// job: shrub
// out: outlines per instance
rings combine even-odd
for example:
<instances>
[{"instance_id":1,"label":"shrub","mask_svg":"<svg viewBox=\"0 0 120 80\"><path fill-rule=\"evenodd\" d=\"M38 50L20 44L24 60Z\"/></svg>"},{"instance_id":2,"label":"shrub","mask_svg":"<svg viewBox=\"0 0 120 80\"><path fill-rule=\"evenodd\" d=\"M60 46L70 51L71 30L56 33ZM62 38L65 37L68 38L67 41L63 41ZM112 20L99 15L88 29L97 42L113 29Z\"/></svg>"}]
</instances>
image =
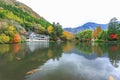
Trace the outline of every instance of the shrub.
<instances>
[{"instance_id":1,"label":"shrub","mask_svg":"<svg viewBox=\"0 0 120 80\"><path fill-rule=\"evenodd\" d=\"M16 43L17 43L21 42L21 38L20 38L19 34L14 34L13 42Z\"/></svg>"},{"instance_id":2,"label":"shrub","mask_svg":"<svg viewBox=\"0 0 120 80\"><path fill-rule=\"evenodd\" d=\"M9 36L4 35L6 34L1 34L0 37L0 43L8 43L10 40Z\"/></svg>"}]
</instances>

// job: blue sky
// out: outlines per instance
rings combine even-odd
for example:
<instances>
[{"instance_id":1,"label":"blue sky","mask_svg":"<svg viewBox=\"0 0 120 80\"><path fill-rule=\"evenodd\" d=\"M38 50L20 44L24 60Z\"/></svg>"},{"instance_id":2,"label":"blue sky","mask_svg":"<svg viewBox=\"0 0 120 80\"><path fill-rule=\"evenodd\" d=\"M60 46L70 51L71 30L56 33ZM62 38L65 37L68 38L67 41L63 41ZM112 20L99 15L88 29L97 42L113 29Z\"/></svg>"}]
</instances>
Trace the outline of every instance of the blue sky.
<instances>
[{"instance_id":1,"label":"blue sky","mask_svg":"<svg viewBox=\"0 0 120 80\"><path fill-rule=\"evenodd\" d=\"M92 22L101 23L105 24L103 23L107 23L109 22L111 18L116 17L119 21L120 17L120 7L119 0L16 0L22 2L29 6L30 7L41 16L48 20L48 21L52 23L52 22L56 21L54 22L59 22L64 28L67 27L76 27L80 25L82 25L87 22Z\"/></svg>"}]
</instances>

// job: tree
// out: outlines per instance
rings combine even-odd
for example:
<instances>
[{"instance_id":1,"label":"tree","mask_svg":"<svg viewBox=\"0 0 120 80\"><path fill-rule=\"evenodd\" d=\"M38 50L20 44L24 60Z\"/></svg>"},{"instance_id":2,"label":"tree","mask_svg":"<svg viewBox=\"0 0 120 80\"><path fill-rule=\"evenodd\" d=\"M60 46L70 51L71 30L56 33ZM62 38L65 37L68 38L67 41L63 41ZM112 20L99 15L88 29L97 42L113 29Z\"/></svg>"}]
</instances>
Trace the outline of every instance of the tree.
<instances>
[{"instance_id":1,"label":"tree","mask_svg":"<svg viewBox=\"0 0 120 80\"><path fill-rule=\"evenodd\" d=\"M99 35L98 39L103 41L107 41L108 37L108 33L107 35L108 32L103 30L102 32L101 30L100 37Z\"/></svg>"},{"instance_id":2,"label":"tree","mask_svg":"<svg viewBox=\"0 0 120 80\"><path fill-rule=\"evenodd\" d=\"M0 43L8 43L10 41L10 37L4 34L0 34Z\"/></svg>"},{"instance_id":3,"label":"tree","mask_svg":"<svg viewBox=\"0 0 120 80\"><path fill-rule=\"evenodd\" d=\"M83 31L78 33L77 36L78 37L80 41L88 41L92 39L92 30L85 30Z\"/></svg>"},{"instance_id":4,"label":"tree","mask_svg":"<svg viewBox=\"0 0 120 80\"><path fill-rule=\"evenodd\" d=\"M63 29L62 31L62 27L58 22L57 24L53 23L54 31L57 36L60 37L61 34L62 36Z\"/></svg>"},{"instance_id":5,"label":"tree","mask_svg":"<svg viewBox=\"0 0 120 80\"><path fill-rule=\"evenodd\" d=\"M51 33L50 34L51 39L56 40L58 40L61 36L63 32L62 26L58 23L56 24L54 21L52 25L53 28Z\"/></svg>"},{"instance_id":6,"label":"tree","mask_svg":"<svg viewBox=\"0 0 120 80\"><path fill-rule=\"evenodd\" d=\"M13 42L16 43L22 42L21 41L21 39L19 34L14 34Z\"/></svg>"},{"instance_id":7,"label":"tree","mask_svg":"<svg viewBox=\"0 0 120 80\"><path fill-rule=\"evenodd\" d=\"M108 32L109 34L114 33L116 33L119 28L119 24L116 17L115 17L111 19L108 25Z\"/></svg>"},{"instance_id":8,"label":"tree","mask_svg":"<svg viewBox=\"0 0 120 80\"><path fill-rule=\"evenodd\" d=\"M53 27L51 26L50 25L47 29L49 34L53 31Z\"/></svg>"},{"instance_id":9,"label":"tree","mask_svg":"<svg viewBox=\"0 0 120 80\"><path fill-rule=\"evenodd\" d=\"M94 30L93 35L94 39L98 39L98 36L99 38L101 31L102 33L102 28L99 26Z\"/></svg>"},{"instance_id":10,"label":"tree","mask_svg":"<svg viewBox=\"0 0 120 80\"><path fill-rule=\"evenodd\" d=\"M114 17L114 18L111 19L108 25L108 30L109 40L117 40L117 36L116 36L119 29L119 24L117 20L118 19Z\"/></svg>"},{"instance_id":11,"label":"tree","mask_svg":"<svg viewBox=\"0 0 120 80\"><path fill-rule=\"evenodd\" d=\"M64 38L68 40L72 40L76 37L74 35L67 31L63 31L62 39L63 38Z\"/></svg>"}]
</instances>

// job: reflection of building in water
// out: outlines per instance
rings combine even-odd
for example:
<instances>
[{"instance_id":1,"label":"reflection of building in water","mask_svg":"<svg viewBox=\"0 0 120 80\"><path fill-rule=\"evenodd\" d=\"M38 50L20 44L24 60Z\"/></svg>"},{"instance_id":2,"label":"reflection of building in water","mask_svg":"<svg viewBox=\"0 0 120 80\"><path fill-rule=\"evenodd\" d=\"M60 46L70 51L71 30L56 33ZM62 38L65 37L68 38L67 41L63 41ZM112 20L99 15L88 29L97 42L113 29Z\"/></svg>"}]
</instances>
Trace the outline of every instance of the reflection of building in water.
<instances>
[{"instance_id":1,"label":"reflection of building in water","mask_svg":"<svg viewBox=\"0 0 120 80\"><path fill-rule=\"evenodd\" d=\"M48 48L49 46L49 42L27 42L28 48L29 46L30 51L32 51L32 52L38 49L44 48Z\"/></svg>"}]
</instances>

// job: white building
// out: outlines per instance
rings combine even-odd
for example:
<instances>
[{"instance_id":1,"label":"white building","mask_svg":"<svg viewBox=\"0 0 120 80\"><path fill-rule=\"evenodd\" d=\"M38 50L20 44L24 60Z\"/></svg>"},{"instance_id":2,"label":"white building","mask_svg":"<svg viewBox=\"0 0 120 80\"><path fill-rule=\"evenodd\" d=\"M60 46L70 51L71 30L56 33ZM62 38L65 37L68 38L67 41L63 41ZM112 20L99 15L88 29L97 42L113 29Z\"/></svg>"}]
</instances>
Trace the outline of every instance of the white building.
<instances>
[{"instance_id":1,"label":"white building","mask_svg":"<svg viewBox=\"0 0 120 80\"><path fill-rule=\"evenodd\" d=\"M27 41L49 41L49 36L48 35L44 35L36 34L33 32L31 32L28 37Z\"/></svg>"}]
</instances>

